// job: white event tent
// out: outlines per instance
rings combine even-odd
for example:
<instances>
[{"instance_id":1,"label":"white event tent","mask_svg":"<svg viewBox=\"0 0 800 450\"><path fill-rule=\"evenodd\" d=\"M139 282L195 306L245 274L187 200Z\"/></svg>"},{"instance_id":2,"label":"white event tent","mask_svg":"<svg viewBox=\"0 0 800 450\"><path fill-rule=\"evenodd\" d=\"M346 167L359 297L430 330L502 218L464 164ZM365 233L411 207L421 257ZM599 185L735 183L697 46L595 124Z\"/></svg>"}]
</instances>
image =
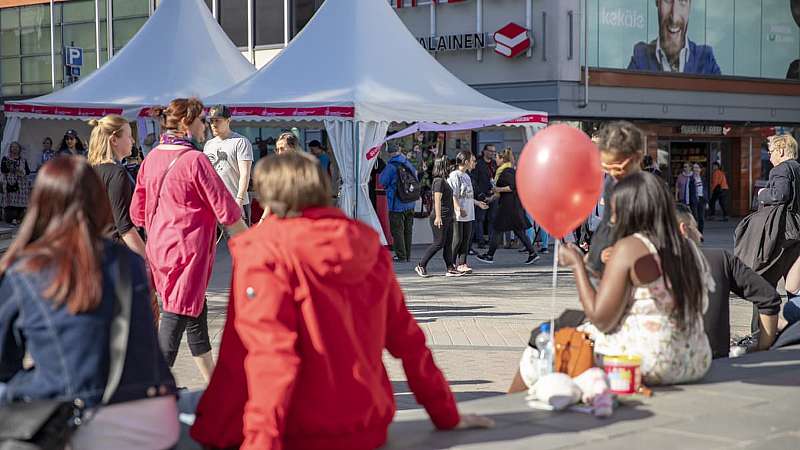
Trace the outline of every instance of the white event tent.
<instances>
[{"instance_id":1,"label":"white event tent","mask_svg":"<svg viewBox=\"0 0 800 450\"><path fill-rule=\"evenodd\" d=\"M236 121L273 121L324 125L332 144L335 157L341 170L343 183L340 207L350 215L371 225L382 234L379 220L368 199L368 180L380 146L384 141L390 125L424 122L430 125L449 124L449 129L465 129L512 123L526 128L529 135L547 123L547 113L525 111L494 100L471 88L438 63L417 41L385 0L327 0L300 34L273 60L249 78L219 93L203 99L206 104L225 104L230 106Z\"/></svg>"},{"instance_id":2,"label":"white event tent","mask_svg":"<svg viewBox=\"0 0 800 450\"><path fill-rule=\"evenodd\" d=\"M212 16L203 0L162 0L154 13L127 45L107 63L85 78L76 83L47 95L23 101L9 101L3 106L8 120L0 149L4 155L10 142L20 140L21 131L30 131L23 134L23 144L38 145L42 137L42 129L62 133L68 128L88 130L79 122L113 113L120 114L132 121L139 119L143 123L151 106L165 105L174 98L193 96L204 97L225 89L253 74L255 69L235 46ZM70 122L53 122L52 119L62 119ZM59 140L54 139L54 145L58 146Z\"/></svg>"}]
</instances>

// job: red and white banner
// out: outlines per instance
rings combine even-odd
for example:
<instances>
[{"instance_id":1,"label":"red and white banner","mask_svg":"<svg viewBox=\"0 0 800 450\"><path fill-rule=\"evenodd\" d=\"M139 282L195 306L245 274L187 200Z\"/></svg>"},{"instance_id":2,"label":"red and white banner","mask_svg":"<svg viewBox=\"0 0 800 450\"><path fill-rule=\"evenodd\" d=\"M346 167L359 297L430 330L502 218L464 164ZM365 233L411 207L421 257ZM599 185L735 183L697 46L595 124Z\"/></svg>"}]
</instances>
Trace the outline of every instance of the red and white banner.
<instances>
[{"instance_id":1,"label":"red and white banner","mask_svg":"<svg viewBox=\"0 0 800 450\"><path fill-rule=\"evenodd\" d=\"M420 6L418 0L394 0L395 8L413 7ZM466 0L430 0L424 4L427 5L432 4L445 4L460 3Z\"/></svg>"},{"instance_id":2,"label":"red and white banner","mask_svg":"<svg viewBox=\"0 0 800 450\"><path fill-rule=\"evenodd\" d=\"M12 113L31 114L53 116L86 117L86 118L97 117L102 117L109 114L123 114L123 108L98 108L76 107L50 106L45 105L19 104L6 103L2 109L7 113Z\"/></svg>"},{"instance_id":3,"label":"red and white banner","mask_svg":"<svg viewBox=\"0 0 800 450\"><path fill-rule=\"evenodd\" d=\"M254 106L230 106L231 115L234 119L238 117L270 117L281 118L304 117L337 117L352 118L355 114L355 107L329 106L293 108L289 107L285 108ZM143 108L140 112L140 117L149 117L150 113L150 108Z\"/></svg>"}]
</instances>

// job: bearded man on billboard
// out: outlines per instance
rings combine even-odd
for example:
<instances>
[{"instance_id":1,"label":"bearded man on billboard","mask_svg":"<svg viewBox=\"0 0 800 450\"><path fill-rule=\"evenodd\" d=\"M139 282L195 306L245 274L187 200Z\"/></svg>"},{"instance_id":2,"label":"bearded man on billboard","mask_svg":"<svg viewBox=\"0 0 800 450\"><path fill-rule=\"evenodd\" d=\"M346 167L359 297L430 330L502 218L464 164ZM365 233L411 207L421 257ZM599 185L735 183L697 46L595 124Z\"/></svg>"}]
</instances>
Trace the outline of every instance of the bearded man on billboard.
<instances>
[{"instance_id":1,"label":"bearded man on billboard","mask_svg":"<svg viewBox=\"0 0 800 450\"><path fill-rule=\"evenodd\" d=\"M633 54L627 70L659 72L671 72L710 75L720 75L721 71L714 57L713 50L710 46L697 44L688 39L687 35L689 19L693 0L655 0L658 11L659 25L659 37L650 43L640 42L635 45Z\"/></svg>"}]
</instances>

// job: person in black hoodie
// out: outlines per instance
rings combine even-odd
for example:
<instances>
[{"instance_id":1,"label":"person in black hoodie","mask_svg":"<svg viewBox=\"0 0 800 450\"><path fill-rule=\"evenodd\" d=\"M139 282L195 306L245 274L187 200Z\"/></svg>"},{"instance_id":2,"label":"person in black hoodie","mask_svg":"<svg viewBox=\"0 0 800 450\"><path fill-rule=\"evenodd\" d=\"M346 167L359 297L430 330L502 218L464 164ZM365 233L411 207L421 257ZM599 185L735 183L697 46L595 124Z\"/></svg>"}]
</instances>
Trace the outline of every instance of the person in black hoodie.
<instances>
[{"instance_id":1,"label":"person in black hoodie","mask_svg":"<svg viewBox=\"0 0 800 450\"><path fill-rule=\"evenodd\" d=\"M702 248L702 252L708 262L710 273L715 283L715 289L708 294L709 305L703 314L704 328L709 340L714 358L728 357L730 346L730 292L754 304L758 311L760 331L757 350L768 350L775 339L778 326L778 314L780 310L781 298L776 289L766 280L744 264L740 259L723 249ZM692 211L687 205L677 204L676 213L682 235L700 245L702 238Z\"/></svg>"},{"instance_id":2,"label":"person in black hoodie","mask_svg":"<svg viewBox=\"0 0 800 450\"><path fill-rule=\"evenodd\" d=\"M478 160L475 168L471 173L476 200L485 201L492 196L493 185L492 180L494 179L497 166L495 159L496 153L496 149L494 145L488 144L484 146L481 156ZM489 242L491 242L494 231L493 227L497 212L497 203L489 203L489 210L476 210L476 218L473 243L477 244L479 248L485 248L487 244L483 236L489 235Z\"/></svg>"}]
</instances>

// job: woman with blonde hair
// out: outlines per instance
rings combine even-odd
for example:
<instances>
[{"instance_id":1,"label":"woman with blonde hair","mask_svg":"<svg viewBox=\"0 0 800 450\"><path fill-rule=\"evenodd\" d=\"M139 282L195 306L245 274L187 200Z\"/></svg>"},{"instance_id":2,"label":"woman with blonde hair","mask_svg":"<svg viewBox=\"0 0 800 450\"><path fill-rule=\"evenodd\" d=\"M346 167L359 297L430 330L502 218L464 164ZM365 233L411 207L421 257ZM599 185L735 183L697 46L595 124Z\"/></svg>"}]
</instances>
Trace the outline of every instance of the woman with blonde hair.
<instances>
[{"instance_id":1,"label":"woman with blonde hair","mask_svg":"<svg viewBox=\"0 0 800 450\"><path fill-rule=\"evenodd\" d=\"M508 148L495 156L498 167L494 181L494 193L490 201L498 201L498 210L494 225L495 232L489 249L487 253L476 257L479 261L490 264L494 262L494 255L500 243L504 232L513 232L524 246L529 254L524 264L531 264L540 258L539 257L525 231L532 226L528 220L516 190L516 172L514 167L515 159L512 149Z\"/></svg>"},{"instance_id":2,"label":"woman with blonde hair","mask_svg":"<svg viewBox=\"0 0 800 450\"><path fill-rule=\"evenodd\" d=\"M299 152L303 149L299 146L299 142L297 137L294 133L290 132L283 132L278 138L276 142L276 154L282 154L286 152L293 151Z\"/></svg>"},{"instance_id":3,"label":"woman with blonde hair","mask_svg":"<svg viewBox=\"0 0 800 450\"><path fill-rule=\"evenodd\" d=\"M121 163L130 154L134 142L130 125L126 119L118 115L108 115L98 120L92 120L87 123L93 128L89 142L88 161L102 181L111 204L116 229L114 235L114 239L122 241L132 250L145 258L145 244L138 230L132 222L129 212L135 185L135 180Z\"/></svg>"}]
</instances>

